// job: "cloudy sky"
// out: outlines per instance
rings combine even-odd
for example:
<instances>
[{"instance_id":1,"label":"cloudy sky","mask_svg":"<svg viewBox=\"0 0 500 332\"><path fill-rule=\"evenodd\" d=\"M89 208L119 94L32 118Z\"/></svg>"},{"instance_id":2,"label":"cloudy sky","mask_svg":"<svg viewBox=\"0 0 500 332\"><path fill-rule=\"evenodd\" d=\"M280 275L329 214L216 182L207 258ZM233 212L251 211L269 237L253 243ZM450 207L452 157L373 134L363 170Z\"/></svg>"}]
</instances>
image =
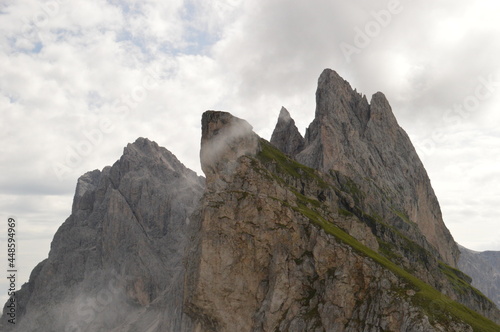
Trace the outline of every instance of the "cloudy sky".
<instances>
[{"instance_id":1,"label":"cloudy sky","mask_svg":"<svg viewBox=\"0 0 500 332\"><path fill-rule=\"evenodd\" d=\"M249 121L259 135L269 139L281 106L287 106L302 133L313 118L316 82L323 68L333 68L359 91L369 96L380 90L386 95L400 124L410 135L427 169L441 204L445 221L458 243L475 250L500 250L499 212L500 208L500 47L500 2L491 0L474 1L456 0L389 1L369 0L216 0L212 1L192 0L0 0L0 137L2 144L0 156L0 212L4 223L10 215L18 219L20 283L26 281L34 265L46 257L55 231L69 215L77 178L87 171L110 165L119 158L125 145L140 136L147 137L172 151L186 165L199 173L200 114L207 109L225 110ZM2 224L0 238L5 239L6 227Z\"/></svg>"}]
</instances>

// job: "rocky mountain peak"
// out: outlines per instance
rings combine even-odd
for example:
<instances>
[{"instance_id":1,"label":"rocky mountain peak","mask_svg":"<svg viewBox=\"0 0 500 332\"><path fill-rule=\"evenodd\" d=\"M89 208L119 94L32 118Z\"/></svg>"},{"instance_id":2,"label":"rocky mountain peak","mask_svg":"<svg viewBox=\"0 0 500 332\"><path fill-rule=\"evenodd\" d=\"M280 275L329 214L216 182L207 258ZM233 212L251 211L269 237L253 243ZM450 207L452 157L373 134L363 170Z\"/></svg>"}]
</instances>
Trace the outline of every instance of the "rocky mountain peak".
<instances>
[{"instance_id":1,"label":"rocky mountain peak","mask_svg":"<svg viewBox=\"0 0 500 332\"><path fill-rule=\"evenodd\" d=\"M49 256L34 269L28 282L16 294L19 304L19 321L16 325L0 323L0 331L32 331L138 331L134 326L151 327L164 331L180 331L182 325L187 324L179 308L183 298L184 267L183 266L189 231L196 223L191 217L204 190L204 180L186 167L168 150L145 138L141 138L126 146L121 158L111 166L86 173L78 179L71 215L58 230L53 239Z\"/></svg>"},{"instance_id":2,"label":"rocky mountain peak","mask_svg":"<svg viewBox=\"0 0 500 332\"><path fill-rule=\"evenodd\" d=\"M179 172L191 175L195 173L188 169L178 160L176 156L166 149L160 146L155 142L148 139L140 137L133 143L129 143L124 149L123 154L119 161L120 168L115 167L115 170L120 170L121 173L139 169L144 167L145 164L150 165L153 169L155 168L164 170L168 172ZM120 175L112 173L116 176Z\"/></svg>"},{"instance_id":3,"label":"rocky mountain peak","mask_svg":"<svg viewBox=\"0 0 500 332\"><path fill-rule=\"evenodd\" d=\"M449 310L432 301L438 294L432 287L438 287L455 299L471 306L495 317L496 312L483 296L472 300L469 294L474 292L460 273L443 264L443 268L464 286L459 297L449 280L440 269L439 255L412 221L402 220L404 213L391 211L392 216L386 219L363 208L372 192L367 192L352 179L336 171L323 173L300 164L264 140L258 138L243 121L245 131L234 138L232 126L242 126L230 114L210 111L203 115L202 156L210 151L211 143L221 147L214 163L206 165L207 187L200 212L200 231L190 258L185 305L186 313L194 320L197 331L361 331L370 326L377 330L406 331L471 331L468 325L454 322L444 326L432 319L426 319L424 307L432 306L432 314ZM401 263L433 286L419 284L383 259L383 253ZM288 112L282 111L278 126L290 124ZM253 148L239 150L238 142ZM403 289L395 302L393 291ZM381 205L389 210L392 205L382 200ZM425 288L431 295L415 294ZM380 200L380 193L375 193L374 200ZM370 181L364 176L355 181Z\"/></svg>"},{"instance_id":4,"label":"rocky mountain peak","mask_svg":"<svg viewBox=\"0 0 500 332\"><path fill-rule=\"evenodd\" d=\"M397 130L400 128L396 118L388 101L385 95L381 92L376 92L372 97L370 102L369 113L369 121L367 124L371 126L377 126L379 130L385 130L389 132L388 134L395 135Z\"/></svg>"},{"instance_id":5,"label":"rocky mountain peak","mask_svg":"<svg viewBox=\"0 0 500 332\"><path fill-rule=\"evenodd\" d=\"M216 111L208 111L202 114L202 132L200 157L202 169L206 176L208 189L217 190L220 186L227 178L232 176L235 164L235 160L239 157L246 154L253 155L257 153L259 148L258 137L252 130L252 126L246 121L238 118L226 112Z\"/></svg>"},{"instance_id":6,"label":"rocky mountain peak","mask_svg":"<svg viewBox=\"0 0 500 332\"><path fill-rule=\"evenodd\" d=\"M147 138L140 137L139 136L134 143L129 143L124 149L124 155L126 155L132 152L133 151L141 151L146 154L156 154L157 152L160 148L157 143L152 141Z\"/></svg>"},{"instance_id":7,"label":"rocky mountain peak","mask_svg":"<svg viewBox=\"0 0 500 332\"><path fill-rule=\"evenodd\" d=\"M343 79L333 70L325 69L319 78L316 96L316 109L315 118L306 131L304 148L296 156L297 161L325 173L338 172L351 178L367 194L364 203L364 209L387 219L392 219L396 210L405 220L416 225L441 258L452 266L456 266L459 251L450 233L443 222L439 205L426 172L407 134L399 125L385 96L379 92L373 95L370 104L365 97L353 90L349 83ZM286 147L280 147L281 151L286 151ZM401 224L403 230L407 227Z\"/></svg>"},{"instance_id":8,"label":"rocky mountain peak","mask_svg":"<svg viewBox=\"0 0 500 332\"><path fill-rule=\"evenodd\" d=\"M286 108L282 107L279 115L277 124L273 132L270 142L279 149L283 152L293 157L298 153L304 148L304 139L296 127L295 122Z\"/></svg>"},{"instance_id":9,"label":"rocky mountain peak","mask_svg":"<svg viewBox=\"0 0 500 332\"><path fill-rule=\"evenodd\" d=\"M278 120L280 120L284 122L284 123L288 123L293 120L291 117L291 116L287 109L283 106L282 107L280 110L279 116Z\"/></svg>"},{"instance_id":10,"label":"rocky mountain peak","mask_svg":"<svg viewBox=\"0 0 500 332\"><path fill-rule=\"evenodd\" d=\"M365 128L369 118L369 106L366 97L352 89L351 85L336 72L330 69L325 69L320 76L318 80L318 85L316 93L316 101L317 105L315 118L319 120L328 119L343 120L350 123L357 128Z\"/></svg>"}]
</instances>

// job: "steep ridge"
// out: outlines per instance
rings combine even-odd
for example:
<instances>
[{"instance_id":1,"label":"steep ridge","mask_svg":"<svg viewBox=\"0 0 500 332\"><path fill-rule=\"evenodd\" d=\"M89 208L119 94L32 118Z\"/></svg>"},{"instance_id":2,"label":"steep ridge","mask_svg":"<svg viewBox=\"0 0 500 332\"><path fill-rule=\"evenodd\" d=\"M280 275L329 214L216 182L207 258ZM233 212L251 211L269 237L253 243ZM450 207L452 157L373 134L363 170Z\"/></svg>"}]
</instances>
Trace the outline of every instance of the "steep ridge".
<instances>
[{"instance_id":1,"label":"steep ridge","mask_svg":"<svg viewBox=\"0 0 500 332\"><path fill-rule=\"evenodd\" d=\"M78 180L71 216L62 225L54 236L49 256L34 269L28 282L17 293L18 305L16 331L22 332L33 331L146 331L148 327L156 328L151 331L180 331L183 325L188 324L182 313L184 269L183 265L184 251L189 236L190 216L197 205L204 189L204 180L181 164L173 154L149 140L141 138L125 147L123 156L113 166L87 173ZM0 331L11 331L14 326L2 319Z\"/></svg>"},{"instance_id":2,"label":"steep ridge","mask_svg":"<svg viewBox=\"0 0 500 332\"><path fill-rule=\"evenodd\" d=\"M429 250L433 249L440 258L450 266L456 267L459 251L451 235L443 222L439 205L424 167L419 159L411 142L404 130L399 126L388 102L381 92L374 94L369 104L366 98L352 89L348 82L344 80L333 70L327 69L319 77L316 98L317 105L315 118L306 132L304 149L296 157L297 161L326 173L334 171L349 177L366 194L360 202L363 210L391 223L407 236ZM415 224L431 246L427 246L417 238L412 237Z\"/></svg>"},{"instance_id":3,"label":"steep ridge","mask_svg":"<svg viewBox=\"0 0 500 332\"><path fill-rule=\"evenodd\" d=\"M228 113L211 111L204 113L202 121L202 166L207 179L207 187L200 213L200 230L190 254L185 305L188 315L192 317L197 331L453 331L497 331L499 327L462 306L415 277L373 249L378 247L378 239L370 233L368 226L353 215L347 215L340 207L347 194L335 186L337 178L329 177L290 159L252 132L250 125ZM459 272L448 267L458 279L462 280ZM454 296L452 286L448 292Z\"/></svg>"},{"instance_id":4,"label":"steep ridge","mask_svg":"<svg viewBox=\"0 0 500 332\"><path fill-rule=\"evenodd\" d=\"M481 291L493 301L500 309L500 252L496 251L489 251L479 252L473 251L462 246L459 246L461 253L459 263L459 268L472 278L472 285Z\"/></svg>"},{"instance_id":5,"label":"steep ridge","mask_svg":"<svg viewBox=\"0 0 500 332\"><path fill-rule=\"evenodd\" d=\"M319 78L316 96L317 102L316 117L307 130L305 147L294 158L336 178L336 186L349 194L342 202L343 212L353 214L369 226L371 231L378 239L381 252L407 269L411 269L413 274L451 296L456 300L497 320L498 314L489 301L470 287L470 278L454 268L458 257L457 247L442 219L439 205L425 170L404 130L400 128L385 97L380 92L374 95L370 104L333 70L326 69ZM279 118L273 137L278 131L282 137L288 136ZM288 156L286 142L272 143ZM451 291L442 278L444 273L453 284ZM430 208L430 212L423 210L415 214L414 206ZM290 135L295 135L297 128L288 128ZM410 219L409 214L423 219ZM455 278L456 274L460 275L460 283Z\"/></svg>"}]
</instances>

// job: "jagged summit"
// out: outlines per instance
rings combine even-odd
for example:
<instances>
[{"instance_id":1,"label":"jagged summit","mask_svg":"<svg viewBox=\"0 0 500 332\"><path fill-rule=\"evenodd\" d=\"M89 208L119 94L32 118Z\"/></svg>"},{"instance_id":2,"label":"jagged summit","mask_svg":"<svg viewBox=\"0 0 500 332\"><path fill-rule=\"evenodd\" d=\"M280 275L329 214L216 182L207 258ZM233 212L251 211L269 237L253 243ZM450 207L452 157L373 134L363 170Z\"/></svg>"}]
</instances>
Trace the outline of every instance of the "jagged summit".
<instances>
[{"instance_id":1,"label":"jagged summit","mask_svg":"<svg viewBox=\"0 0 500 332\"><path fill-rule=\"evenodd\" d=\"M279 149L285 153L293 157L298 153L304 148L304 139L296 127L295 122L286 108L282 106L279 116L277 124L273 132L270 142Z\"/></svg>"},{"instance_id":2,"label":"jagged summit","mask_svg":"<svg viewBox=\"0 0 500 332\"><path fill-rule=\"evenodd\" d=\"M307 129L303 145L292 122L278 121L272 141L281 151L293 156L301 163L327 174L331 172L339 172L349 177L367 194L362 201L362 208L387 220L398 219L394 216L395 210L402 217L392 223L406 235L422 243L427 249L433 250L449 265L456 267L459 251L450 233L443 222L439 204L432 188L427 174L407 134L399 125L385 96L380 92L374 93L369 104L365 96L352 89L351 85L332 69L325 69L319 77L316 95L316 107L315 118ZM414 231L408 225L415 224L426 238L419 240L414 237ZM287 141L287 134L294 138Z\"/></svg>"},{"instance_id":3,"label":"jagged summit","mask_svg":"<svg viewBox=\"0 0 500 332\"><path fill-rule=\"evenodd\" d=\"M124 149L123 156L120 160L122 167L129 171L143 167L145 163L156 166L160 169L172 172L173 173L180 172L185 177L197 177L196 173L186 167L183 163L179 161L177 157L168 150L163 147L160 147L157 143L146 138L138 137L134 143L129 143Z\"/></svg>"},{"instance_id":4,"label":"jagged summit","mask_svg":"<svg viewBox=\"0 0 500 332\"><path fill-rule=\"evenodd\" d=\"M290 115L290 114L287 109L283 106L282 107L280 110L279 117L278 119L283 121L283 122L287 123L293 120Z\"/></svg>"},{"instance_id":5,"label":"jagged summit","mask_svg":"<svg viewBox=\"0 0 500 332\"><path fill-rule=\"evenodd\" d=\"M325 69L320 76L318 80L318 85L316 93L316 110L315 119L331 118L333 116L350 120L353 127L363 129L365 128L369 119L369 106L366 97L354 91L349 83L345 80L336 72L330 69ZM308 134L306 132L306 140Z\"/></svg>"},{"instance_id":6,"label":"jagged summit","mask_svg":"<svg viewBox=\"0 0 500 332\"><path fill-rule=\"evenodd\" d=\"M112 166L86 173L79 178L73 204L72 213L57 231L52 242L49 257L38 265L31 274L29 282L16 293L18 304L18 321L16 325L0 322L0 330L9 331L15 327L17 332L40 331L140 331L135 326L151 327L155 325L162 331L178 331L187 324L179 308L183 298L184 264L185 251L190 227L195 227L195 221L191 217L204 190L204 180L186 167L168 150L145 138L139 138L133 143L127 145L121 158Z\"/></svg>"}]
</instances>

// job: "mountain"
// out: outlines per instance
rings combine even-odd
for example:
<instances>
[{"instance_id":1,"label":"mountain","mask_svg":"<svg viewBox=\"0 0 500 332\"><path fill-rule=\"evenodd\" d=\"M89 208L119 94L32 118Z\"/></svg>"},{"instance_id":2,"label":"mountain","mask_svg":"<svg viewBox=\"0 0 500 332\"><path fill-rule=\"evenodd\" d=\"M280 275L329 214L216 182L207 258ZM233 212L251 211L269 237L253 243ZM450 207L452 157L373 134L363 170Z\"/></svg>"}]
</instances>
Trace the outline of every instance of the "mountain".
<instances>
[{"instance_id":1,"label":"mountain","mask_svg":"<svg viewBox=\"0 0 500 332\"><path fill-rule=\"evenodd\" d=\"M226 112L208 111L203 114L200 158L205 180L188 170L167 150L142 137L126 147L123 156L111 167L87 173L78 180L72 213L55 235L48 258L34 269L28 282L15 294L18 306L16 327L6 322L7 305L0 323L1 331L114 331L185 332L218 331L339 331L451 331L499 331L500 313L492 302L470 284L471 279L456 268L459 251L441 219L438 204L425 171L407 137L398 125L385 99L377 93L369 104L332 70L325 70L318 81L316 116L303 140L287 110L282 108L271 144L257 135L249 123ZM385 131L388 136L385 141L380 137Z\"/></svg>"},{"instance_id":2,"label":"mountain","mask_svg":"<svg viewBox=\"0 0 500 332\"><path fill-rule=\"evenodd\" d=\"M278 121L274 131L273 132L270 142L279 149L286 154L294 157L301 151L304 149L304 145L305 141L295 124L295 122L286 108L282 107L281 112L280 110Z\"/></svg>"},{"instance_id":3,"label":"mountain","mask_svg":"<svg viewBox=\"0 0 500 332\"><path fill-rule=\"evenodd\" d=\"M295 157L299 162L326 173L334 171L347 176L366 194L361 203L361 207L370 214L375 215L388 222L423 247L433 252L449 265L456 267L459 251L450 233L444 224L439 205L426 172L408 136L398 123L385 96L379 92L373 95L369 104L366 98L352 89L348 82L341 78L335 71L327 69L320 75L316 97L316 116L306 132L304 149ZM416 238L412 234L423 234L425 238Z\"/></svg>"},{"instance_id":4,"label":"mountain","mask_svg":"<svg viewBox=\"0 0 500 332\"><path fill-rule=\"evenodd\" d=\"M500 308L500 252L496 251L490 251L478 252L470 250L464 247L459 246L461 253L459 263L459 268L472 278L472 285L481 291L492 300Z\"/></svg>"},{"instance_id":5,"label":"mountain","mask_svg":"<svg viewBox=\"0 0 500 332\"><path fill-rule=\"evenodd\" d=\"M189 267L186 309L201 331L361 331L370 327L377 331L468 331L472 325L479 332L483 323L461 322L467 315L468 310L406 271L387 258L400 259L399 253L390 251L389 246L371 232L371 223L378 223L367 215L356 216L357 211L350 212L345 202L353 200L348 184L350 180L337 174L329 176L298 163L253 133L249 124L224 112L205 112L202 121L202 166L207 178L207 187L200 215L201 227ZM410 241L391 227L383 226L388 238L392 238L406 250L415 270L423 270L422 265L433 269L421 274L450 296L458 300L462 299L491 317L498 318L498 313L484 296L474 297L476 293L461 272L435 259L434 255ZM499 327L492 325L486 329L493 331Z\"/></svg>"},{"instance_id":6,"label":"mountain","mask_svg":"<svg viewBox=\"0 0 500 332\"><path fill-rule=\"evenodd\" d=\"M183 262L192 213L204 191L204 181L193 172L184 167L173 154L147 139L140 138L124 149L124 154L113 166L87 173L79 178L73 202L72 213L55 234L48 258L39 264L32 272L29 281L16 293L18 305L16 331L146 331L148 326L157 326L158 331L180 331L184 322L182 312L184 272ZM1 331L10 331L13 326L2 320Z\"/></svg>"}]
</instances>

